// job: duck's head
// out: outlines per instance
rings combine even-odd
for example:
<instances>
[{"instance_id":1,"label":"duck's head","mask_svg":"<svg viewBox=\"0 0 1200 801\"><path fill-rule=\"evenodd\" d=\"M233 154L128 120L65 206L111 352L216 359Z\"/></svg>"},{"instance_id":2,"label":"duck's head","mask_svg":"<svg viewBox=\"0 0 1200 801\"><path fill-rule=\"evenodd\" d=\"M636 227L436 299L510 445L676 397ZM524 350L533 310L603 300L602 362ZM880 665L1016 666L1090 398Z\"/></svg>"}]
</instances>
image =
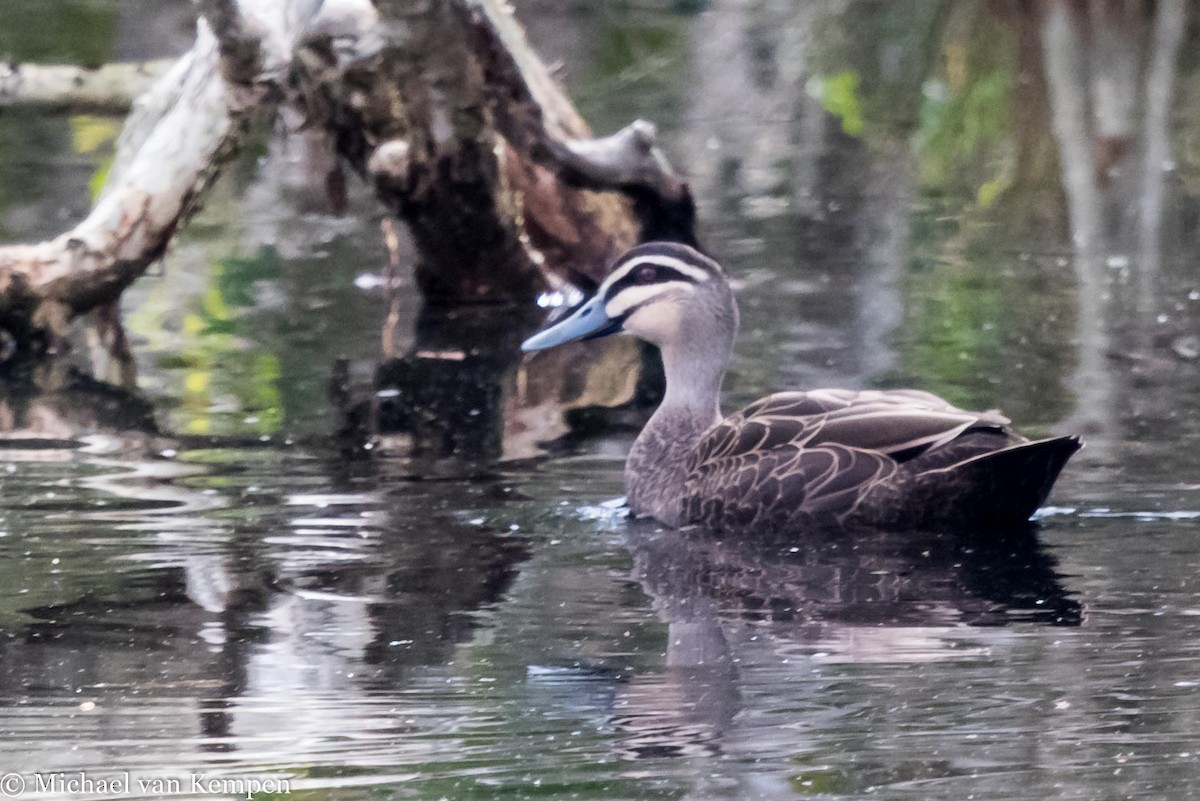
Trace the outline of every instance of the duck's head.
<instances>
[{"instance_id":1,"label":"duck's head","mask_svg":"<svg viewBox=\"0 0 1200 801\"><path fill-rule=\"evenodd\" d=\"M527 339L521 346L524 351L542 350L572 341L597 338L624 331L650 342L665 350L687 345L714 345L712 338L731 343L737 329L737 312L728 280L716 262L688 246L675 243L649 243L635 247L619 258L593 297L567 318Z\"/></svg>"}]
</instances>

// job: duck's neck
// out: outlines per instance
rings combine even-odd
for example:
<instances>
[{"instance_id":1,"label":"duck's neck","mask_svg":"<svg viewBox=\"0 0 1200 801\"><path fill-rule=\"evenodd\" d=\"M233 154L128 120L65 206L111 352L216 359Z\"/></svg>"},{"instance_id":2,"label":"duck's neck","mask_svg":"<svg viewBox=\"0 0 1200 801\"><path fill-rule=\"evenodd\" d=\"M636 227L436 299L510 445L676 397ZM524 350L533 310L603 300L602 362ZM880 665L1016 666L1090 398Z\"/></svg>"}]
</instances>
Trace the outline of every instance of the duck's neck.
<instances>
[{"instance_id":1,"label":"duck's neck","mask_svg":"<svg viewBox=\"0 0 1200 801\"><path fill-rule=\"evenodd\" d=\"M716 342L694 339L661 348L666 380L665 394L662 402L636 440L627 461L625 473L626 490L630 506L635 514L653 517L670 526L679 526L680 502L685 482L687 459L705 431L721 419L719 404L720 391L732 344L730 335L729 342Z\"/></svg>"},{"instance_id":2,"label":"duck's neck","mask_svg":"<svg viewBox=\"0 0 1200 801\"><path fill-rule=\"evenodd\" d=\"M704 430L719 420L721 416L719 406L720 392L729 356L727 347L706 348L703 343L690 342L668 346L661 349L665 375L665 394L657 412L669 411L672 416L693 419Z\"/></svg>"}]
</instances>

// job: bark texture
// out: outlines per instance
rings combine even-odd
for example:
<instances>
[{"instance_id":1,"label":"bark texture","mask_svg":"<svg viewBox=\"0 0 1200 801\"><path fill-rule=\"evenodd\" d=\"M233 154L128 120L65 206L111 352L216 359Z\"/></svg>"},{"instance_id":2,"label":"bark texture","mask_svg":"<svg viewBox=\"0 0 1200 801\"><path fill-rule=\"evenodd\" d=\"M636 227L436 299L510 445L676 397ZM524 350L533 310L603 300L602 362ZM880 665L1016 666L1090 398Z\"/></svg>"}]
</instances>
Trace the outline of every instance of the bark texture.
<instances>
[{"instance_id":1,"label":"bark texture","mask_svg":"<svg viewBox=\"0 0 1200 801\"><path fill-rule=\"evenodd\" d=\"M587 287L598 281L612 258L638 241L665 233L657 219L676 219L677 239L693 240L691 195L655 146L653 126L638 121L627 133L604 140L591 140L589 129L529 46L509 7L495 0L425 3L379 0L378 9L353 2L327 2L324 23L311 30L300 60L309 113L334 133L338 148L353 167L374 183L381 200L408 224L421 256L416 275L427 300L450 303L526 299L539 287L564 280Z\"/></svg>"},{"instance_id":2,"label":"bark texture","mask_svg":"<svg viewBox=\"0 0 1200 801\"><path fill-rule=\"evenodd\" d=\"M267 40L284 40L300 23L285 0L265 0L254 5L254 16L244 15L231 0L206 0L194 45L135 104L120 137L108 180L90 214L70 231L41 244L0 246L0 326L14 338L19 350L56 352L65 338L70 322L82 314L117 302L122 292L165 252L175 232L197 208L204 193L238 145L251 120L270 113L280 93L278 64L269 57L281 46L267 47Z\"/></svg>"},{"instance_id":3,"label":"bark texture","mask_svg":"<svg viewBox=\"0 0 1200 801\"><path fill-rule=\"evenodd\" d=\"M151 89L155 81L175 63L171 60L158 60L138 63L115 63L93 69L71 65L16 64L11 62L0 62L0 106L29 106L46 110L89 111L112 114L128 112L135 99Z\"/></svg>"},{"instance_id":4,"label":"bark texture","mask_svg":"<svg viewBox=\"0 0 1200 801\"><path fill-rule=\"evenodd\" d=\"M438 304L531 300L540 289L567 281L586 288L597 282L615 254L642 239L666 236L692 242L692 198L654 144L654 127L641 121L608 139L596 140L530 47L509 8L498 0L445 0L441 2L342 0L196 0L202 16L194 46L137 101L122 133L108 183L89 216L70 231L42 244L0 246L0 326L22 346L42 340L53 350L75 317L117 301L122 291L164 253L254 119L271 118L280 101L302 108L308 126L325 131L351 166L375 185L379 199L406 224L418 250L417 278L426 300Z\"/></svg>"},{"instance_id":5,"label":"bark texture","mask_svg":"<svg viewBox=\"0 0 1200 801\"><path fill-rule=\"evenodd\" d=\"M195 46L139 101L124 130L109 181L90 214L73 229L45 243L0 247L0 323L24 345L39 334L62 337L73 317L117 299L122 291L164 252L175 230L194 208L196 200L215 175L223 158L234 146L242 118L259 104L236 101L220 75L217 41L207 25L200 24Z\"/></svg>"}]
</instances>

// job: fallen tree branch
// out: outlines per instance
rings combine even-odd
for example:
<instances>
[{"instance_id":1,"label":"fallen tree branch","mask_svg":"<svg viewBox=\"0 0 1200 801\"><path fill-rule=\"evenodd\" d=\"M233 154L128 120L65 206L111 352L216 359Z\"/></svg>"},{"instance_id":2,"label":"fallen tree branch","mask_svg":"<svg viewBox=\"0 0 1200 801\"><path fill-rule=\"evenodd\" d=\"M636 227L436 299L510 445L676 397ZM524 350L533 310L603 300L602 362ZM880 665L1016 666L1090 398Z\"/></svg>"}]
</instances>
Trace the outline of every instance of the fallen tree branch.
<instances>
[{"instance_id":1,"label":"fallen tree branch","mask_svg":"<svg viewBox=\"0 0 1200 801\"><path fill-rule=\"evenodd\" d=\"M239 143L250 119L270 113L280 92L265 72L267 60L260 54L261 35L272 30L260 22L271 8L280 14L286 3L258 4L260 17L245 25L231 0L204 0L221 38L203 18L198 24L195 44L137 101L123 129L106 186L88 216L72 230L44 243L0 247L0 326L9 331L27 352L41 342L51 353L61 346L71 320L97 307L116 302L122 291L164 253L175 232L197 208L204 193Z\"/></svg>"},{"instance_id":2,"label":"fallen tree branch","mask_svg":"<svg viewBox=\"0 0 1200 801\"><path fill-rule=\"evenodd\" d=\"M377 0L378 8L367 0L196 0L203 15L194 46L136 102L122 132L106 186L88 217L67 233L41 244L0 247L0 326L21 343L47 337L52 351L74 317L112 302L161 255L238 144L249 121L272 113L285 96L306 111L307 125L328 132L340 154L376 187L378 197L406 224L417 247L416 277L426 299L435 303L529 301L539 289L569 281L585 288L598 282L617 253L646 238L671 238L694 243L692 198L686 184L673 173L655 143L653 126L639 121L611 137L596 140L531 48L508 7L499 0Z\"/></svg>"},{"instance_id":3,"label":"fallen tree branch","mask_svg":"<svg viewBox=\"0 0 1200 801\"><path fill-rule=\"evenodd\" d=\"M546 150L540 157L555 168L562 180L576 186L595 188L616 188L632 198L641 228L641 241L662 240L677 241L700 248L695 232L695 203L688 184L676 174L657 144L657 129L652 123L639 119L607 138L570 140L547 137L543 143Z\"/></svg>"},{"instance_id":4,"label":"fallen tree branch","mask_svg":"<svg viewBox=\"0 0 1200 801\"><path fill-rule=\"evenodd\" d=\"M640 122L610 140L591 140L589 129L529 46L510 9L498 0L461 0L416 4L400 0L379 0L377 9L353 0L326 0L324 26L313 26L298 57L301 95L312 120L331 130L340 153L374 185L382 202L408 224L418 248L417 279L425 297L438 303L527 299L540 287L566 280L586 288L599 282L613 257L641 239L669 237L692 243L694 211L688 187L672 173L654 143L652 126Z\"/></svg>"},{"instance_id":5,"label":"fallen tree branch","mask_svg":"<svg viewBox=\"0 0 1200 801\"><path fill-rule=\"evenodd\" d=\"M600 191L619 190L632 200L640 228L639 240L668 239L698 246L694 232L695 208L689 186L675 172L657 143L657 129L651 122L636 120L614 135L594 139L544 65L530 49L509 5L501 0L467 0L475 9L476 24L481 33L475 44L484 55L491 101L501 131L507 140L570 187Z\"/></svg>"},{"instance_id":6,"label":"fallen tree branch","mask_svg":"<svg viewBox=\"0 0 1200 801\"><path fill-rule=\"evenodd\" d=\"M154 82L176 62L172 59L132 63L111 63L94 69L72 65L18 64L0 61L0 106L30 106L45 110L120 114L128 112L134 100L150 89Z\"/></svg>"},{"instance_id":7,"label":"fallen tree branch","mask_svg":"<svg viewBox=\"0 0 1200 801\"><path fill-rule=\"evenodd\" d=\"M488 106L501 137L524 159L549 172L558 184L578 192L576 210L582 213L585 228L590 221L612 226L611 209L598 209L596 197L623 197L632 207L619 209L622 216L631 214L637 228L634 241L668 239L698 245L694 232L695 204L687 184L676 174L658 145L655 125L639 119L611 136L596 139L549 71L530 46L509 4L503 0L458 0L468 9L472 27L468 33L471 50L481 61ZM600 281L611 260L607 252L597 261L596 254L561 248L562 242L554 237L536 244L549 256L557 255L567 263L557 265L557 272L585 285ZM538 175L536 181L542 183L546 176Z\"/></svg>"},{"instance_id":8,"label":"fallen tree branch","mask_svg":"<svg viewBox=\"0 0 1200 801\"><path fill-rule=\"evenodd\" d=\"M216 174L217 168L236 136L235 115L218 69L217 41L206 24L200 23L195 46L155 85L143 109L134 112L127 124L109 182L88 217L70 231L46 243L0 247L0 326L23 332L18 341L30 340L35 333L49 333L52 339L65 337L68 321L98 305L115 301L123 290L164 252L173 233L194 207L196 199Z\"/></svg>"}]
</instances>

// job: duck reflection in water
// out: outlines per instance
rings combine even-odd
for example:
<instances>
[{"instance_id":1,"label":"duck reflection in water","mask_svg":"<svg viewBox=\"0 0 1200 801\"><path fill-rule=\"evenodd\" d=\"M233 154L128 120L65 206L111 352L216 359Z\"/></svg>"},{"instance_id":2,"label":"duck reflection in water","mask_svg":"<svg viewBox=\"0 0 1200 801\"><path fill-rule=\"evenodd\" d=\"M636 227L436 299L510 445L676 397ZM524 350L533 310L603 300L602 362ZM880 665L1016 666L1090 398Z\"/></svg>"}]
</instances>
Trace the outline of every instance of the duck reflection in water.
<instances>
[{"instance_id":1,"label":"duck reflection in water","mask_svg":"<svg viewBox=\"0 0 1200 801\"><path fill-rule=\"evenodd\" d=\"M1034 523L979 535L868 530L812 532L798 545L796 538L733 540L694 530L668 531L644 521L631 521L627 539L634 561L633 576L651 598L656 615L667 624L666 670L662 674L637 676L618 690L612 724L625 734L624 752L630 759L720 752L722 740L740 709L738 664L784 664L787 671L808 674L808 668L830 663L922 662L977 656L969 627L996 627L1016 623L1074 627L1082 622L1082 608L1063 585L1053 557L1039 544Z\"/></svg>"}]
</instances>

